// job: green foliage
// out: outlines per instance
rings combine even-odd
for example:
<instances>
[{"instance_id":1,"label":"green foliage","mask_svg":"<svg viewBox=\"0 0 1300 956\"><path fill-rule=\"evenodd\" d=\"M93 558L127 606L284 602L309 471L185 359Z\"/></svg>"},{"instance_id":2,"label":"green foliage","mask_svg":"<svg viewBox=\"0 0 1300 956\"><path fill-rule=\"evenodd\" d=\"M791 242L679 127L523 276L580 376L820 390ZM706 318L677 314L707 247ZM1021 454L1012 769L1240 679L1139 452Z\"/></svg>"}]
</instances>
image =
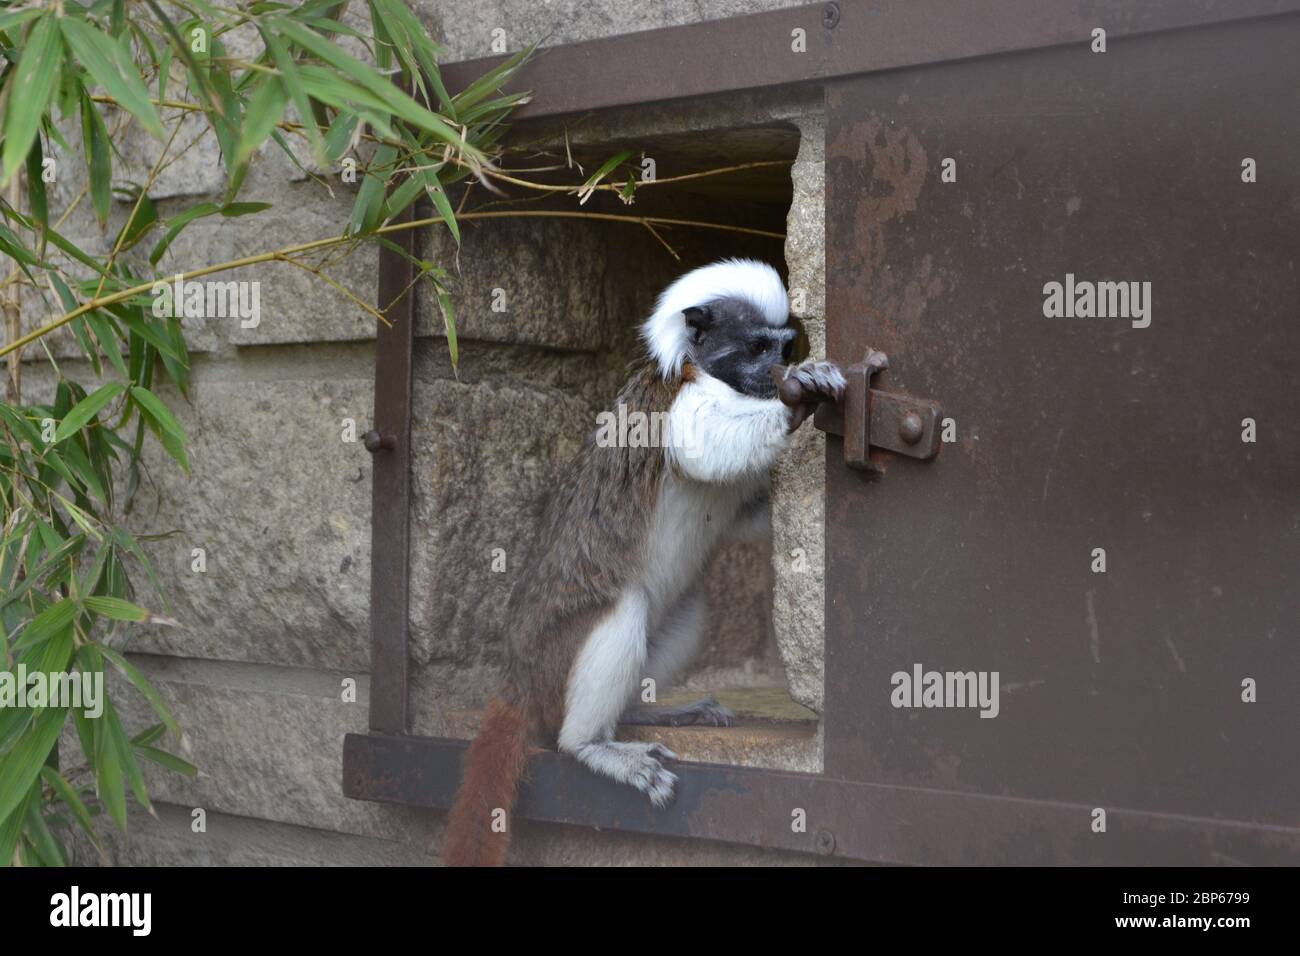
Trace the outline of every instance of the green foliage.
<instances>
[{"instance_id":1,"label":"green foliage","mask_svg":"<svg viewBox=\"0 0 1300 956\"><path fill-rule=\"evenodd\" d=\"M498 93L530 52L517 55L453 98L444 87L436 64L440 51L402 0L368 0L369 35L342 20L348 4L332 0L215 5L204 0L119 0L55 4L0 2L0 251L13 262L0 301L22 286L43 298L57 319L40 333L66 323L86 364L68 366L95 380L84 385L68 376L46 349L55 376L52 399L25 404L14 386L0 408L0 677L25 672L95 681L111 669L151 707L159 723L128 738L112 696L98 713L48 700L0 707L0 864L56 865L68 862L65 836L76 827L99 847L98 817L126 830L128 795L149 809L143 761L186 775L196 768L158 744L183 742L182 731L160 695L122 653L136 628L176 625L148 607L167 611L168 601L128 519L147 441L153 440L187 473L189 437L168 403L189 398L189 358L179 318L154 314L152 297L142 291L187 269L171 259L174 240L199 218L262 215L268 204L237 201L249 164L270 143L298 163L336 171L348 157L357 163L359 186L348 229L350 240L396 246L377 232L414 203L427 200L459 242L459 226L444 189L488 164L506 117L524 96ZM179 124L197 116L219 143L227 184L224 195L166 213L149 195L161 168L193 139ZM85 249L60 229L69 210L53 209L44 178L47 160L61 151L85 164L88 206L103 226L117 208L127 213L108 254ZM119 143L133 124L159 142L162 156L146 180L134 181L119 160ZM455 362L454 316L443 269L420 260L420 277L434 287ZM232 54L226 43L232 30L248 25L262 41L262 49L251 61ZM20 345L11 307L6 351ZM80 747L75 759L59 751L60 738ZM8 186L27 181L19 201Z\"/></svg>"}]
</instances>

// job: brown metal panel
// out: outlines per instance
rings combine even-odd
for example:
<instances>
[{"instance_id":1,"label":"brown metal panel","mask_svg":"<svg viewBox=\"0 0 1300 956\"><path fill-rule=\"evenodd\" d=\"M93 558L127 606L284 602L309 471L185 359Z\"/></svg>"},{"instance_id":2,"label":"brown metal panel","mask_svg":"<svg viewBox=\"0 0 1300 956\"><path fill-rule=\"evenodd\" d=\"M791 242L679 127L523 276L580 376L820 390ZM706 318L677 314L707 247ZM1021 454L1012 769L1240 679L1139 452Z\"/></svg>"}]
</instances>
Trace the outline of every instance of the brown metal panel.
<instances>
[{"instance_id":1,"label":"brown metal panel","mask_svg":"<svg viewBox=\"0 0 1300 956\"><path fill-rule=\"evenodd\" d=\"M520 71L509 89L534 91L534 99L514 112L516 120L806 82L916 65L1087 41L1093 27L1105 27L1110 38L1300 10L1298 0L1066 0L840 0L590 40L542 50ZM441 69L449 91L460 91L507 58L499 56L446 65ZM806 51L793 52L792 30L804 30Z\"/></svg>"},{"instance_id":2,"label":"brown metal panel","mask_svg":"<svg viewBox=\"0 0 1300 956\"><path fill-rule=\"evenodd\" d=\"M874 344L895 358L883 388L938 399L959 422L960 443L930 465L873 452L888 472L877 486L843 466L843 442L828 443L827 777L683 764L680 800L666 814L554 753L537 759L519 808L523 817L901 862L1295 862L1300 856L1294 738L1296 599L1289 585L1297 564L1297 405L1277 385L1296 349L1296 272L1285 252L1296 248L1295 126L1268 106L1296 88L1296 19L1272 20L1116 43L1117 38L1299 9L1297 0L1128 4L1113 0L1018 0L986 5L927 0L851 2L572 45L540 56L516 83L540 95L517 116L527 118L1068 44L1064 49L892 73L828 88L828 286L831 355L849 363ZM349 797L443 807L452 799L464 742L406 737L411 297L377 343L371 735L347 737L344 788ZM1042 320L1040 285L1069 271L1091 279L1152 279L1160 312L1149 330ZM968 712L889 709L889 674L916 661L935 669L998 669L1004 676L1001 716L988 722ZM412 277L398 253L381 252L381 306ZM789 30L820 10L825 21L802 57L787 55ZM1236 423L1246 414L1269 423L1271 444L1240 447ZM1243 154L1273 172L1243 193L1236 170ZM490 66L480 60L446 69L453 90ZM1094 57L1083 42L1094 25L1107 28L1112 52ZM935 164L949 154L959 159L959 184L938 185ZM1089 550L1107 546L1112 572L1086 577ZM1261 680L1260 704L1238 704L1237 678ZM1108 838L1090 832L1092 806L1109 809ZM808 833L789 828L793 808L808 810Z\"/></svg>"},{"instance_id":3,"label":"brown metal panel","mask_svg":"<svg viewBox=\"0 0 1300 956\"><path fill-rule=\"evenodd\" d=\"M956 422L958 440L930 464L896 457L877 484L844 467L841 441L827 439L826 770L832 776L960 794L1073 803L1246 822L1263 842L1275 827L1300 828L1300 762L1296 761L1300 544L1300 315L1300 131L1294 95L1300 84L1300 16L1115 41L1099 55L1088 44L841 81L826 87L828 346L831 358L853 362L868 345L888 352L892 363L879 388L935 398ZM1000 672L1000 714L988 720L969 709L894 708L891 676L917 664L927 670ZM1140 329L1121 318L1045 318L1044 285L1078 279L1151 281L1151 325ZM1260 423L1257 444L1241 441L1246 416ZM955 839L963 823L956 814L934 822ZM1242 183L1244 157L1257 160L1259 182ZM1242 680L1258 681L1258 703L1242 702ZM1107 573L1092 573L1093 548L1106 549ZM957 182L941 182L941 163L955 158Z\"/></svg>"},{"instance_id":4,"label":"brown metal panel","mask_svg":"<svg viewBox=\"0 0 1300 956\"><path fill-rule=\"evenodd\" d=\"M378 324L376 347L374 433L367 435L367 446L372 452L372 526L370 620L371 659L369 701L370 730L394 735L407 732L408 696L410 469L410 435L413 351L416 297L410 290L415 274L413 264L393 249L379 248L378 301L392 325ZM417 240L414 229L392 234L392 241L410 255ZM416 213L414 206L397 218L406 222Z\"/></svg>"},{"instance_id":5,"label":"brown metal panel","mask_svg":"<svg viewBox=\"0 0 1300 956\"><path fill-rule=\"evenodd\" d=\"M1114 810L1105 838L1090 832L1090 806L974 796L958 797L944 792L867 784L821 776L702 763L673 763L680 780L674 802L660 811L631 788L595 776L569 757L547 752L533 757L515 810L518 818L676 837L692 837L855 860L928 865L959 865L979 861L998 864L1110 864L1129 865L1217 863L1280 864L1300 859L1300 829L1259 830L1227 822ZM452 805L466 741L432 738L347 735L344 744L344 793L350 798L443 809Z\"/></svg>"}]
</instances>

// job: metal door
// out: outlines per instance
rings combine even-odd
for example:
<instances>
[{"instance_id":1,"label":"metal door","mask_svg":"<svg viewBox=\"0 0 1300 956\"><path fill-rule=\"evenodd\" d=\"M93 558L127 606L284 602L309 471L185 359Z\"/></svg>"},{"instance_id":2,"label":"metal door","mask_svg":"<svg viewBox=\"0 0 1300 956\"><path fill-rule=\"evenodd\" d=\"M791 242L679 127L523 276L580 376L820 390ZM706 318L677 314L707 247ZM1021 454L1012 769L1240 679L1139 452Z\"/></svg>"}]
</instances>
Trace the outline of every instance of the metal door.
<instances>
[{"instance_id":1,"label":"metal door","mask_svg":"<svg viewBox=\"0 0 1300 956\"><path fill-rule=\"evenodd\" d=\"M827 85L827 301L829 357L859 362L868 345L888 352L893 365L876 387L940 400L955 432L933 463L893 458L879 482L844 466L842 440L827 440L826 774L871 783L1242 822L1264 837L1269 827L1300 828L1297 695L1300 685L1300 197L1300 17L1285 17L1126 38L1097 53L1085 43L833 81ZM970 707L894 707L893 674L925 670L999 672L999 712L989 720ZM1129 302L1129 317L1047 317L1046 284L1149 281L1149 326ZM1076 821L1083 834L1095 825L1089 812Z\"/></svg>"}]
</instances>

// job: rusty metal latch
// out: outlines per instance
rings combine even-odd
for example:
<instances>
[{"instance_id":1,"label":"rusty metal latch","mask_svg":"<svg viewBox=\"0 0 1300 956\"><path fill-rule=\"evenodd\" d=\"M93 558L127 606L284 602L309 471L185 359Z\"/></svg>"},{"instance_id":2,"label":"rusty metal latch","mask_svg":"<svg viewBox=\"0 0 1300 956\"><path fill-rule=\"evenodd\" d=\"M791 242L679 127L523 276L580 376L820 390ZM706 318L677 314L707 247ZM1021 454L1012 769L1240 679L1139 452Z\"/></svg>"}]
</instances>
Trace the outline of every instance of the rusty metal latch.
<instances>
[{"instance_id":1,"label":"rusty metal latch","mask_svg":"<svg viewBox=\"0 0 1300 956\"><path fill-rule=\"evenodd\" d=\"M870 449L875 448L912 458L928 460L936 456L940 446L941 408L937 402L871 388L871 377L889 367L889 361L885 353L869 348L863 361L842 369L847 385L842 402L834 405L826 403L817 406L813 425L823 432L844 437L844 462L848 467L880 475L883 470L870 460Z\"/></svg>"}]
</instances>

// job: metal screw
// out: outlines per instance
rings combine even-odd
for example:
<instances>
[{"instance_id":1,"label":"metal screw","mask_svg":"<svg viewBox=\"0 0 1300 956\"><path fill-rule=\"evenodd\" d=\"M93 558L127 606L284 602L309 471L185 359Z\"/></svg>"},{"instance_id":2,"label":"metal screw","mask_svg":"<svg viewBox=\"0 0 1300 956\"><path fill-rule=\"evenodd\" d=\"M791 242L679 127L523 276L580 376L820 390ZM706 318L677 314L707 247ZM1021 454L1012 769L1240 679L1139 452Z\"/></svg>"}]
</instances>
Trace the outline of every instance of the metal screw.
<instances>
[{"instance_id":1,"label":"metal screw","mask_svg":"<svg viewBox=\"0 0 1300 956\"><path fill-rule=\"evenodd\" d=\"M823 16L823 26L827 29L834 29L837 25L840 19L840 9L838 3L830 2L825 5Z\"/></svg>"},{"instance_id":2,"label":"metal screw","mask_svg":"<svg viewBox=\"0 0 1300 956\"><path fill-rule=\"evenodd\" d=\"M900 422L899 433L901 438L909 445L914 445L920 440L924 433L924 423L920 415L913 411L905 413Z\"/></svg>"},{"instance_id":3,"label":"metal screw","mask_svg":"<svg viewBox=\"0 0 1300 956\"><path fill-rule=\"evenodd\" d=\"M827 830L823 829L818 831L816 838L816 850L821 855L828 856L834 853L836 842L833 834Z\"/></svg>"}]
</instances>

